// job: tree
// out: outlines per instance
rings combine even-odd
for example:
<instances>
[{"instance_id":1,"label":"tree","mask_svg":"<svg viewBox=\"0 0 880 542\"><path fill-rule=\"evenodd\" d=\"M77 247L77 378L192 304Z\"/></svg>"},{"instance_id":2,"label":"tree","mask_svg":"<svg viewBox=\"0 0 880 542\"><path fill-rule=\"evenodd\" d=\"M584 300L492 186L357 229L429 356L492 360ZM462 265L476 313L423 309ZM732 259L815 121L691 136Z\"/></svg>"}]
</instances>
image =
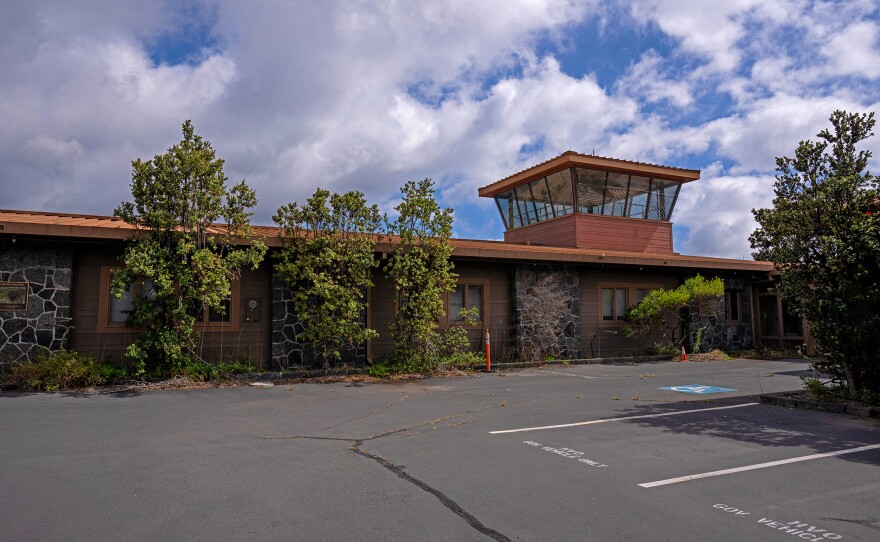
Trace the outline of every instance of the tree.
<instances>
[{"instance_id":1,"label":"tree","mask_svg":"<svg viewBox=\"0 0 880 542\"><path fill-rule=\"evenodd\" d=\"M816 368L845 383L853 396L880 391L880 220L877 213L880 191L877 178L866 170L871 151L857 149L858 144L873 135L874 114L853 114L836 110L830 117L832 130L825 129L818 133L819 142L801 141L793 157L776 158L777 172L773 208L752 210L759 227L749 238L756 258L776 262L781 273L780 292L794 313L809 320L811 330L825 359L816 363Z\"/></svg>"},{"instance_id":2,"label":"tree","mask_svg":"<svg viewBox=\"0 0 880 542\"><path fill-rule=\"evenodd\" d=\"M627 326L623 332L628 336L643 336L653 333L662 333L663 340L670 345L676 345L684 339L676 340L677 331L683 329L688 322L696 323L700 328L697 334L702 335L700 329L706 329L704 322L716 316L719 299L724 295L724 281L718 277L708 280L699 275L688 279L680 286L673 290L658 289L648 292L640 303L630 309L626 315Z\"/></svg>"},{"instance_id":3,"label":"tree","mask_svg":"<svg viewBox=\"0 0 880 542\"><path fill-rule=\"evenodd\" d=\"M256 268L265 256L266 246L261 240L245 241L253 236L248 210L257 204L255 192L243 181L227 189L222 160L217 158L211 144L194 133L192 124L188 119L182 126L183 139L165 153L145 162L139 159L132 162L132 202L123 202L113 213L135 228L135 234L126 247L122 258L126 267L113 274L113 293L118 297L135 284L139 284L142 295L135 299L134 308L128 315L127 324L143 330L125 352L141 369L147 366L161 368L172 373L186 373L193 363L202 360L197 348L196 323L209 309L224 314L233 281L238 279L244 267Z\"/></svg>"},{"instance_id":4,"label":"tree","mask_svg":"<svg viewBox=\"0 0 880 542\"><path fill-rule=\"evenodd\" d=\"M325 362L341 359L342 350L357 347L366 341L378 336L377 332L366 327L362 320L366 310L366 290L372 286L372 269L379 266L373 252L383 220L376 205L368 206L362 193L355 191L340 195L319 188L303 207L299 207L295 202L281 207L273 218L281 229L280 234L284 247L275 266L277 276L290 286L295 313L304 326L303 340L311 343L323 357Z\"/></svg>"},{"instance_id":5,"label":"tree","mask_svg":"<svg viewBox=\"0 0 880 542\"><path fill-rule=\"evenodd\" d=\"M439 362L440 351L439 336L437 332L438 322L444 314L442 294L454 291L457 278L450 257L452 253L451 237L453 218L452 209L441 209L435 200L433 183L429 178L417 183L410 180L401 190L404 200L395 208L399 216L388 224L388 230L393 236L386 272L394 286L399 308L390 329L396 346L392 361L417 369L434 369Z\"/></svg>"}]
</instances>

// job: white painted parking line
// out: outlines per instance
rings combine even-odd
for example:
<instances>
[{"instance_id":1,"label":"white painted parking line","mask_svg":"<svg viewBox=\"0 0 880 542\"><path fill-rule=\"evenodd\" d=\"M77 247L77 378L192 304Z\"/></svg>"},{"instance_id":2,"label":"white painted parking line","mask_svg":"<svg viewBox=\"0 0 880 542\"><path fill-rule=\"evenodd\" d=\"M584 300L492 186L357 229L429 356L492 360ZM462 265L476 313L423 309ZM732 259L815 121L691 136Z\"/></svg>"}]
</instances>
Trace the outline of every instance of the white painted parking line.
<instances>
[{"instance_id":1,"label":"white painted parking line","mask_svg":"<svg viewBox=\"0 0 880 542\"><path fill-rule=\"evenodd\" d=\"M552 371L542 371L542 373L547 374L561 375L563 376L576 377L588 379L594 379L598 377L593 376L579 375L562 372Z\"/></svg>"},{"instance_id":2,"label":"white painted parking line","mask_svg":"<svg viewBox=\"0 0 880 542\"><path fill-rule=\"evenodd\" d=\"M730 474L746 471L760 469L798 462L848 454L875 449L880 449L880 444L875 444L855 448L847 449L831 452L810 455L746 466L715 471L652 482L639 484L638 485L645 488L650 488L693 480Z\"/></svg>"},{"instance_id":3,"label":"white painted parking line","mask_svg":"<svg viewBox=\"0 0 880 542\"><path fill-rule=\"evenodd\" d=\"M680 411L652 414L603 419L564 424L533 427L495 431L491 431L490 434L500 434L542 430L581 426L636 419L661 417L711 411L737 408L761 404L757 402L717 407Z\"/></svg>"}]
</instances>

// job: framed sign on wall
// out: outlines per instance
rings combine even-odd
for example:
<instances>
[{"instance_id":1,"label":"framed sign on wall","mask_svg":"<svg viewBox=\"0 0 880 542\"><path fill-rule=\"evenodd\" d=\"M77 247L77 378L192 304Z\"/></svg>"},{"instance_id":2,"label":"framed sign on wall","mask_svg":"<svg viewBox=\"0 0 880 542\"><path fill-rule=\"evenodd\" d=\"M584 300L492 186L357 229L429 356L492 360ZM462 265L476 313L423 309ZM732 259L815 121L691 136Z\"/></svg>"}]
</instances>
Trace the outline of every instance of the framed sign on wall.
<instances>
[{"instance_id":1,"label":"framed sign on wall","mask_svg":"<svg viewBox=\"0 0 880 542\"><path fill-rule=\"evenodd\" d=\"M24 282L0 282L0 310L26 310L28 298L28 283Z\"/></svg>"}]
</instances>

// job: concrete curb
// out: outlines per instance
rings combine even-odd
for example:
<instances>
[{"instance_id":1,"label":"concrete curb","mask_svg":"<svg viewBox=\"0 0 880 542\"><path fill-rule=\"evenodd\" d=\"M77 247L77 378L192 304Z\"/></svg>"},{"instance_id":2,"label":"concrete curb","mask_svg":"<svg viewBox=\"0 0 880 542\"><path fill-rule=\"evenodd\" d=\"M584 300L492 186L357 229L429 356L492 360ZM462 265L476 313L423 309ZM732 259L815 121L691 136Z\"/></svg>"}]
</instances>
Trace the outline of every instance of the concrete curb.
<instances>
[{"instance_id":1,"label":"concrete curb","mask_svg":"<svg viewBox=\"0 0 880 542\"><path fill-rule=\"evenodd\" d=\"M292 379L312 378L316 377L337 376L362 375L368 373L367 369L359 368L339 368L337 369L328 369L308 370L290 371L251 373L242 374L238 376L250 379L265 380Z\"/></svg>"},{"instance_id":2,"label":"concrete curb","mask_svg":"<svg viewBox=\"0 0 880 542\"><path fill-rule=\"evenodd\" d=\"M493 363L491 368L502 370L526 368L531 368L552 365L583 365L592 364L615 365L633 365L647 363L659 363L673 360L675 356L667 355L660 355L656 356L615 357L607 358L602 358L563 360L557 360L538 362ZM473 365L474 370L479 371L485 368L485 364Z\"/></svg>"},{"instance_id":3,"label":"concrete curb","mask_svg":"<svg viewBox=\"0 0 880 542\"><path fill-rule=\"evenodd\" d=\"M760 396L760 403L796 408L807 409L866 418L880 418L880 407L874 407L841 403L820 401L791 397L789 394L783 393L777 394L765 394Z\"/></svg>"},{"instance_id":4,"label":"concrete curb","mask_svg":"<svg viewBox=\"0 0 880 542\"><path fill-rule=\"evenodd\" d=\"M585 359L561 360L538 362L492 363L492 369L505 370L525 368L531 368L550 365L578 365L593 364L616 365L632 365L646 363L658 363L672 360L676 356L666 355L653 356L618 357ZM330 376L343 376L369 374L368 368L339 368L337 369L329 369L250 373L239 375L243 377L266 380L308 378ZM485 364L476 364L471 368L475 371L480 371L485 368Z\"/></svg>"}]
</instances>

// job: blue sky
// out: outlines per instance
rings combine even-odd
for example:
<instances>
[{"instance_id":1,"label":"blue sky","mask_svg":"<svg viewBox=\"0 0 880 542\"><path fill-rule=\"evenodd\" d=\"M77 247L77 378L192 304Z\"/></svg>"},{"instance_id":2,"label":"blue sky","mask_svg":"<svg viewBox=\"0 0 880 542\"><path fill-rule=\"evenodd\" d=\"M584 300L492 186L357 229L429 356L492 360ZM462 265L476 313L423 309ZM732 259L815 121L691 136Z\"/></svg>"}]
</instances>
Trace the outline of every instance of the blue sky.
<instances>
[{"instance_id":1,"label":"blue sky","mask_svg":"<svg viewBox=\"0 0 880 542\"><path fill-rule=\"evenodd\" d=\"M496 240L504 234L493 203L476 197L476 188L568 150L703 170L702 179L683 188L673 220L677 252L737 258L751 257L747 239L754 226L749 210L771 204L774 157L792 153L799 140L815 137L833 110L876 111L880 96L880 12L873 1L729 0L722 3L677 0L611 1L535 0L418 2L334 0L281 3L119 0L4 2L0 14L0 208L108 214L129 195L130 161L159 153L179 139L181 122L192 119L198 132L214 144L231 180L247 179L261 197L254 221L267 224L279 204L304 200L318 185L338 192L357 188L388 211L397 203L397 189L407 180L431 177L437 182L441 203L456 208L456 236ZM877 155L880 146L876 137L868 143Z\"/></svg>"}]
</instances>

